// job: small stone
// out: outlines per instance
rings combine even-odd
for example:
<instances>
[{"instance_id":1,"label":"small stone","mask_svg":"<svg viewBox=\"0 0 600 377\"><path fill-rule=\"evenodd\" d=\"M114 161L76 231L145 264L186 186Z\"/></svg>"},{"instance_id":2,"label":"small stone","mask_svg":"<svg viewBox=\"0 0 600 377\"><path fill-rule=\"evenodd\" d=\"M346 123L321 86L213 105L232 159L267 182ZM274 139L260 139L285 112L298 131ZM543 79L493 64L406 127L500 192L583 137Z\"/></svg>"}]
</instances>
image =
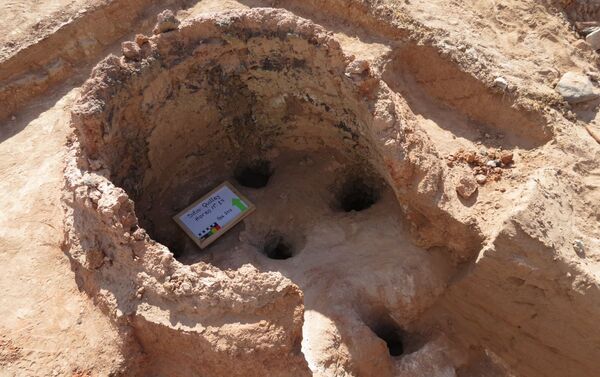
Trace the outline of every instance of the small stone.
<instances>
[{"instance_id":1,"label":"small stone","mask_svg":"<svg viewBox=\"0 0 600 377\"><path fill-rule=\"evenodd\" d=\"M130 41L126 41L121 44L121 46L122 52L126 59L135 61L139 61L141 59L140 48L135 42Z\"/></svg>"},{"instance_id":2,"label":"small stone","mask_svg":"<svg viewBox=\"0 0 600 377\"><path fill-rule=\"evenodd\" d=\"M474 163L476 159L476 153L471 151L469 152L467 152L465 156L465 159L467 163Z\"/></svg>"},{"instance_id":3,"label":"small stone","mask_svg":"<svg viewBox=\"0 0 600 377\"><path fill-rule=\"evenodd\" d=\"M514 157L512 152L504 151L506 152L503 152L500 158L501 163L504 165L509 165L513 163L513 159Z\"/></svg>"},{"instance_id":4,"label":"small stone","mask_svg":"<svg viewBox=\"0 0 600 377\"><path fill-rule=\"evenodd\" d=\"M145 239L146 235L145 229L139 228L137 230L133 232L133 238L137 241L141 241Z\"/></svg>"},{"instance_id":5,"label":"small stone","mask_svg":"<svg viewBox=\"0 0 600 377\"><path fill-rule=\"evenodd\" d=\"M587 35L585 40L592 48L592 49L596 50L600 49L600 28L596 28L596 29Z\"/></svg>"},{"instance_id":6,"label":"small stone","mask_svg":"<svg viewBox=\"0 0 600 377\"><path fill-rule=\"evenodd\" d=\"M459 181L459 183L456 188L457 193L463 198L467 199L473 195L478 189L476 182L472 177L468 176L462 177Z\"/></svg>"},{"instance_id":7,"label":"small stone","mask_svg":"<svg viewBox=\"0 0 600 377\"><path fill-rule=\"evenodd\" d=\"M349 64L346 70L347 74L353 74L357 75L362 74L369 71L369 65L368 61L364 60L355 60Z\"/></svg>"},{"instance_id":8,"label":"small stone","mask_svg":"<svg viewBox=\"0 0 600 377\"><path fill-rule=\"evenodd\" d=\"M136 296L139 300L140 299L142 298L145 291L145 288L143 287L139 287L136 292Z\"/></svg>"},{"instance_id":9,"label":"small stone","mask_svg":"<svg viewBox=\"0 0 600 377\"><path fill-rule=\"evenodd\" d=\"M591 49L591 48L590 44L583 40L579 39L580 40L576 40L573 44L574 47L580 50L584 50L583 51Z\"/></svg>"},{"instance_id":10,"label":"small stone","mask_svg":"<svg viewBox=\"0 0 600 377\"><path fill-rule=\"evenodd\" d=\"M16 120L16 116L12 115L11 118L12 121L15 121Z\"/></svg>"},{"instance_id":11,"label":"small stone","mask_svg":"<svg viewBox=\"0 0 600 377\"><path fill-rule=\"evenodd\" d=\"M599 96L592 82L589 77L583 74L575 72L567 72L562 77L555 88L559 94L561 94L566 101L573 104L585 102L598 98Z\"/></svg>"},{"instance_id":12,"label":"small stone","mask_svg":"<svg viewBox=\"0 0 600 377\"><path fill-rule=\"evenodd\" d=\"M576 239L573 243L573 248L578 256L583 257L585 256L585 246L582 240L578 239Z\"/></svg>"},{"instance_id":13,"label":"small stone","mask_svg":"<svg viewBox=\"0 0 600 377\"><path fill-rule=\"evenodd\" d=\"M498 167L499 165L499 161L497 160L489 160L486 162L486 166L492 168Z\"/></svg>"},{"instance_id":14,"label":"small stone","mask_svg":"<svg viewBox=\"0 0 600 377\"><path fill-rule=\"evenodd\" d=\"M153 34L158 34L168 32L174 30L178 28L180 22L175 17L174 13L170 10L165 10L158 14L157 18L157 22L153 30Z\"/></svg>"},{"instance_id":15,"label":"small stone","mask_svg":"<svg viewBox=\"0 0 600 377\"><path fill-rule=\"evenodd\" d=\"M192 290L192 285L188 282L186 281L181 284L181 288L184 293L189 294Z\"/></svg>"},{"instance_id":16,"label":"small stone","mask_svg":"<svg viewBox=\"0 0 600 377\"><path fill-rule=\"evenodd\" d=\"M103 166L103 165L101 161L102 160L88 159L90 169L94 171L100 170Z\"/></svg>"},{"instance_id":17,"label":"small stone","mask_svg":"<svg viewBox=\"0 0 600 377\"><path fill-rule=\"evenodd\" d=\"M497 77L496 79L495 77L494 83L493 81L494 86L499 88L502 90L506 90L508 87L508 82L505 78L501 77Z\"/></svg>"},{"instance_id":18,"label":"small stone","mask_svg":"<svg viewBox=\"0 0 600 377\"><path fill-rule=\"evenodd\" d=\"M479 174L475 176L475 178L476 182L481 185L485 184L487 180L487 178L486 176L482 174Z\"/></svg>"},{"instance_id":19,"label":"small stone","mask_svg":"<svg viewBox=\"0 0 600 377\"><path fill-rule=\"evenodd\" d=\"M86 267L91 270L99 269L104 263L106 258L104 254L101 250L97 249L92 249L87 252L86 259L87 264Z\"/></svg>"},{"instance_id":20,"label":"small stone","mask_svg":"<svg viewBox=\"0 0 600 377\"><path fill-rule=\"evenodd\" d=\"M140 47L149 42L149 38L146 36L142 34L136 34L135 39L135 43Z\"/></svg>"}]
</instances>

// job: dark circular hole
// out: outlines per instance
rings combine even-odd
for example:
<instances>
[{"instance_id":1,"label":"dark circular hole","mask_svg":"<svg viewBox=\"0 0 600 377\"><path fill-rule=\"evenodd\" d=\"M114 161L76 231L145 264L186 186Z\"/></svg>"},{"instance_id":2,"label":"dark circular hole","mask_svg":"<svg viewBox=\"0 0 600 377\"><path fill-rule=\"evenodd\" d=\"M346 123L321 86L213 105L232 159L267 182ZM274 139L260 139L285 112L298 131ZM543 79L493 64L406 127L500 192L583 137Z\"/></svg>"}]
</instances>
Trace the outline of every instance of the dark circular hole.
<instances>
[{"instance_id":1,"label":"dark circular hole","mask_svg":"<svg viewBox=\"0 0 600 377\"><path fill-rule=\"evenodd\" d=\"M404 352L404 348L402 332L398 329L392 326L388 325L382 325L373 329L374 333L380 338L385 341L391 356L401 356Z\"/></svg>"},{"instance_id":2,"label":"dark circular hole","mask_svg":"<svg viewBox=\"0 0 600 377\"><path fill-rule=\"evenodd\" d=\"M276 235L268 238L264 246L263 251L270 259L283 260L287 259L293 256L293 249L290 243L285 240L282 235Z\"/></svg>"},{"instance_id":3,"label":"dark circular hole","mask_svg":"<svg viewBox=\"0 0 600 377\"><path fill-rule=\"evenodd\" d=\"M355 179L348 180L342 187L338 195L339 205L341 209L347 212L364 210L372 206L378 200L378 193L377 189L360 178L353 178Z\"/></svg>"},{"instance_id":4,"label":"dark circular hole","mask_svg":"<svg viewBox=\"0 0 600 377\"><path fill-rule=\"evenodd\" d=\"M239 184L245 187L254 188L261 188L266 186L272 174L269 161L260 160L238 166L234 173L234 177Z\"/></svg>"}]
</instances>

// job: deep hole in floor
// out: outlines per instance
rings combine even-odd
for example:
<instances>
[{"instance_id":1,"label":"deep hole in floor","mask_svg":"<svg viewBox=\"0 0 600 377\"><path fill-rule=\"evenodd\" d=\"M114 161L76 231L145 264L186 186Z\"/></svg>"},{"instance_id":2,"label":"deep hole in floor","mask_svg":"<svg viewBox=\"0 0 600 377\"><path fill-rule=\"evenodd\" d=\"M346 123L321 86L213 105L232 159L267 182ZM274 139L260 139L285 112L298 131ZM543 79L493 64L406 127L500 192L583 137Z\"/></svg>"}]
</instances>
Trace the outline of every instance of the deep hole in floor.
<instances>
[{"instance_id":1,"label":"deep hole in floor","mask_svg":"<svg viewBox=\"0 0 600 377\"><path fill-rule=\"evenodd\" d=\"M356 211L360 211L370 208L379 198L379 191L374 185L360 177L352 177L343 184L337 195L338 196L339 208L346 212Z\"/></svg>"},{"instance_id":2,"label":"deep hole in floor","mask_svg":"<svg viewBox=\"0 0 600 377\"><path fill-rule=\"evenodd\" d=\"M284 236L278 234L274 235L270 235L266 240L263 248L263 252L271 259L280 260L290 259L293 255L293 248L290 242L286 240Z\"/></svg>"},{"instance_id":3,"label":"deep hole in floor","mask_svg":"<svg viewBox=\"0 0 600 377\"><path fill-rule=\"evenodd\" d=\"M403 332L398 328L392 325L386 323L384 324L380 324L373 327L372 330L378 337L385 341L390 355L395 357L396 356L401 356L404 352L404 345Z\"/></svg>"},{"instance_id":4,"label":"deep hole in floor","mask_svg":"<svg viewBox=\"0 0 600 377\"><path fill-rule=\"evenodd\" d=\"M269 161L263 160L257 160L247 164L240 164L235 170L234 177L239 184L245 187L252 188L262 188L267 185L272 174L272 170Z\"/></svg>"}]
</instances>

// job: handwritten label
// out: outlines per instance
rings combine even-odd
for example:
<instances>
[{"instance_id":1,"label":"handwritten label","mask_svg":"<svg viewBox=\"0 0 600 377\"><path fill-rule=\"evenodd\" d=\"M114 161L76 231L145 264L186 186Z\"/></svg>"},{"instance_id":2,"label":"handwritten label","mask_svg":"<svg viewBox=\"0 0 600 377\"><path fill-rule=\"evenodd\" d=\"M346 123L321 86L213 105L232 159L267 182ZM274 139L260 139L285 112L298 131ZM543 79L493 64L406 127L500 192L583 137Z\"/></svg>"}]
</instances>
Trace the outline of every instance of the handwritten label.
<instances>
[{"instance_id":1,"label":"handwritten label","mask_svg":"<svg viewBox=\"0 0 600 377\"><path fill-rule=\"evenodd\" d=\"M193 240L202 248L207 246L219 237L253 211L255 207L226 181L210 193L194 203L175 216L174 219Z\"/></svg>"}]
</instances>

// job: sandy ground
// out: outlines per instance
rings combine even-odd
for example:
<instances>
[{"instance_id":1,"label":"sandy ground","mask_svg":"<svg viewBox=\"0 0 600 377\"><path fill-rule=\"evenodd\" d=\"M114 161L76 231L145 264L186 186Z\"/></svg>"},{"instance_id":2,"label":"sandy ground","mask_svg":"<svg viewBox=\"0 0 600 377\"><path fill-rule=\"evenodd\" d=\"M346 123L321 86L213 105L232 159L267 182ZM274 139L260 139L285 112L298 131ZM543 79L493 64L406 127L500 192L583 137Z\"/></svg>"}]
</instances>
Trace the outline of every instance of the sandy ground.
<instances>
[{"instance_id":1,"label":"sandy ground","mask_svg":"<svg viewBox=\"0 0 600 377\"><path fill-rule=\"evenodd\" d=\"M78 12L81 11L93 1L87 0L61 0L45 1L27 0L23 1L7 0L2 0L0 3L0 12L6 32L0 36L0 61L4 60L9 55L20 48L29 44L56 30L62 24L66 22Z\"/></svg>"},{"instance_id":2,"label":"sandy ground","mask_svg":"<svg viewBox=\"0 0 600 377\"><path fill-rule=\"evenodd\" d=\"M4 376L79 375L106 375L122 362L120 354L121 341L110 323L78 288L71 268L61 249L62 242L60 196L64 153L63 148L67 131L65 109L77 94L74 89L63 97L59 94L40 102L1 129L0 158L0 263L3 271L0 275L0 284L3 288L0 297L0 375Z\"/></svg>"}]
</instances>

